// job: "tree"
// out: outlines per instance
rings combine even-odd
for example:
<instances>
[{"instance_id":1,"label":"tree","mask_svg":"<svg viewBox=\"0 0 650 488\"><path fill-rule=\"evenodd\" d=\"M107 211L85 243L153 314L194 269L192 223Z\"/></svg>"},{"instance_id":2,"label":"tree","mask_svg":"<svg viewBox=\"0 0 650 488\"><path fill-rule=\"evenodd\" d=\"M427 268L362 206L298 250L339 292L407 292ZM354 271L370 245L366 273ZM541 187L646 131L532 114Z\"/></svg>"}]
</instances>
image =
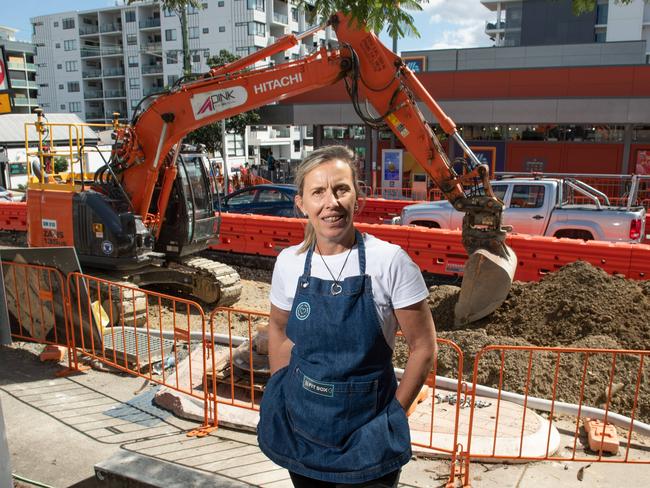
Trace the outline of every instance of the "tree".
<instances>
[{"instance_id":1,"label":"tree","mask_svg":"<svg viewBox=\"0 0 650 488\"><path fill-rule=\"evenodd\" d=\"M168 10L174 11L179 18L181 27L182 46L183 56L183 75L187 76L191 75L191 59L189 45L187 21L187 7L193 7L198 9L202 8L201 1L199 0L161 0L161 5ZM128 0L128 4L131 4L139 0Z\"/></svg>"},{"instance_id":2,"label":"tree","mask_svg":"<svg viewBox=\"0 0 650 488\"><path fill-rule=\"evenodd\" d=\"M393 38L399 38L411 35L419 37L419 33L415 26L413 17L407 12L408 10L417 11L422 11L422 4L428 3L428 0L358 0L354 1L348 0L300 0L299 6L309 12L310 22L319 17L325 19L338 11L351 15L352 19L364 24L372 31L379 33L386 27L389 35Z\"/></svg>"},{"instance_id":3,"label":"tree","mask_svg":"<svg viewBox=\"0 0 650 488\"><path fill-rule=\"evenodd\" d=\"M204 126L190 133L186 138L187 142L204 144L207 150L211 152L217 151L223 154L222 149L222 137L221 122L217 122L209 125ZM259 122L260 118L259 114L256 109L237 115L226 120L226 128L227 132L243 135L248 125L254 125ZM240 58L226 50L221 50L217 55L208 59L207 63L212 67L219 67L238 59Z\"/></svg>"},{"instance_id":4,"label":"tree","mask_svg":"<svg viewBox=\"0 0 650 488\"><path fill-rule=\"evenodd\" d=\"M596 8L597 0L572 0L573 11L575 15L579 15L588 12L592 11ZM634 0L616 0L616 3L618 3L626 5L630 4Z\"/></svg>"}]
</instances>

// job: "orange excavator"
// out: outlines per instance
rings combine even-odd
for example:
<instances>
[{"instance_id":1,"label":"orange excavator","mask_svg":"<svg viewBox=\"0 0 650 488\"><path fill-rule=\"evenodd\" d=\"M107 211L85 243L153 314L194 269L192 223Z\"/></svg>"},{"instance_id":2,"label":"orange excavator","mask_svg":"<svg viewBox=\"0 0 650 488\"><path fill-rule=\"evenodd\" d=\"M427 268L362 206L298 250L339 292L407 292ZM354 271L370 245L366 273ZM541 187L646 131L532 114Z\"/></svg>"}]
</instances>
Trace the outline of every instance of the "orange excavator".
<instances>
[{"instance_id":1,"label":"orange excavator","mask_svg":"<svg viewBox=\"0 0 650 488\"><path fill-rule=\"evenodd\" d=\"M206 259L191 257L214 240L219 220L212 210L212 199L206 167L197 155L183 155L182 139L198 127L305 92L344 81L358 117L374 128L390 128L457 210L464 212L463 243L469 255L456 312L457 324L467 323L487 315L502 303L510 288L517 258L505 242L506 231L501 224L503 204L490 189L488 167L480 162L459 135L454 124L401 59L382 44L375 34L340 12L332 16L327 23L335 30L338 48L321 47L303 58L270 67L258 67L254 64L294 46L325 26L280 38L276 43L244 58L211 70L199 79L179 82L168 91L143 98L129 126L115 125L115 141L110 160L95 175L93 181L66 194L46 183L43 175L28 190L29 241L31 246L74 245L83 264L98 268L123 270L135 284L169 283L208 302L227 304L236 300L241 287L229 268ZM462 148L467 156L463 173L458 175L417 105L418 98L433 113L443 130ZM220 281L225 275L230 281Z\"/></svg>"}]
</instances>

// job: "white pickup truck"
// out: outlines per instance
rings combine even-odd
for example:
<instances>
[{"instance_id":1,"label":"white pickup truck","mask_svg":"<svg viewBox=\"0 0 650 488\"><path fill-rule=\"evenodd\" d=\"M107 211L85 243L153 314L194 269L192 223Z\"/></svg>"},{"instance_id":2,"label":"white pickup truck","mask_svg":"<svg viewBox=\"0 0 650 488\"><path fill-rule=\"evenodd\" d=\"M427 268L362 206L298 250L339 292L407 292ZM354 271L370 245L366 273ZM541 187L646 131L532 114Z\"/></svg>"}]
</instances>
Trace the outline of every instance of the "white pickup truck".
<instances>
[{"instance_id":1,"label":"white pickup truck","mask_svg":"<svg viewBox=\"0 0 650 488\"><path fill-rule=\"evenodd\" d=\"M514 178L491 182L495 195L505 202L503 221L504 225L512 227L513 232L524 234L619 242L639 242L645 237L645 208L632 206L622 207L610 206L607 197L601 192L575 179L529 178ZM455 210L448 201L434 201L410 205L403 208L401 217L395 217L393 223L405 225L418 225L432 228L461 229L463 213Z\"/></svg>"}]
</instances>

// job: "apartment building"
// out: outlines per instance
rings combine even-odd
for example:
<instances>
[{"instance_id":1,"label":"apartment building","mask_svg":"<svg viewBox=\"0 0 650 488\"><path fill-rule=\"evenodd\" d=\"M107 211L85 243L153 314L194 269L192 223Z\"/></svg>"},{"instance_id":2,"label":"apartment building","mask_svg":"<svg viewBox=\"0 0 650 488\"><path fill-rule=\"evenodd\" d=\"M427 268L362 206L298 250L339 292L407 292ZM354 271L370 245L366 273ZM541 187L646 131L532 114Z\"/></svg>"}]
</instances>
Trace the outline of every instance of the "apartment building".
<instances>
[{"instance_id":1,"label":"apartment building","mask_svg":"<svg viewBox=\"0 0 650 488\"><path fill-rule=\"evenodd\" d=\"M36 68L34 61L34 44L15 40L15 33L18 30L8 27L0 26L0 46L4 47L9 82L11 87L12 109L12 113L30 113L32 109L38 106L37 97Z\"/></svg>"},{"instance_id":2,"label":"apartment building","mask_svg":"<svg viewBox=\"0 0 650 488\"><path fill-rule=\"evenodd\" d=\"M628 6L613 0L597 0L596 8L579 16L573 14L571 0L560 0L556 2L549 2L545 0L480 0L484 6L495 13L495 21L486 23L485 31L497 46L531 46L623 41L634 41L645 40L647 44L646 55L650 57L650 22L650 4L642 0L633 0Z\"/></svg>"},{"instance_id":3,"label":"apartment building","mask_svg":"<svg viewBox=\"0 0 650 488\"><path fill-rule=\"evenodd\" d=\"M113 112L119 113L122 120L128 120L142 98L174 84L182 74L183 59L180 20L176 13L166 9L156 0L144 1L93 10L64 12L32 18L33 41L37 48L36 60L39 104L48 112L66 111L77 114L88 122L110 122ZM188 33L193 73L206 72L209 68L207 60L223 49L244 57L267 46L283 35L306 30L309 26L304 12L299 10L293 0L207 0L198 8L187 8ZM305 141L306 130L284 126L275 127L262 126L247 130L246 138L229 137L229 156L263 160L270 151L277 158L300 158L302 150L309 141ZM326 34L320 33L309 37L287 52L276 55L265 63L278 63L297 58L324 41Z\"/></svg>"}]
</instances>

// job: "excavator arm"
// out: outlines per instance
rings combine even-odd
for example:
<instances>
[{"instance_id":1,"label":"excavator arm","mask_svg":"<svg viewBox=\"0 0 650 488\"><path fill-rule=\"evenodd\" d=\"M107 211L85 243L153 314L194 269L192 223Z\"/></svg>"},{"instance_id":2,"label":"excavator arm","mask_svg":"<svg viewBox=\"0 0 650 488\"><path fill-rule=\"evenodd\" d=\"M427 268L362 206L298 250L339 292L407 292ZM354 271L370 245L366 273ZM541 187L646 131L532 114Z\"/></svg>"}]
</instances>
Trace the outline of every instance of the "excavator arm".
<instances>
[{"instance_id":1,"label":"excavator arm","mask_svg":"<svg viewBox=\"0 0 650 488\"><path fill-rule=\"evenodd\" d=\"M193 130L216 121L308 91L331 85L343 79L357 114L366 123L377 128L389 127L430 176L456 209L464 212L463 242L470 257L465 266L463 284L456 312L456 323L463 324L485 316L501 304L510 289L516 259L511 249L505 245L506 230L500 225L503 203L494 196L490 187L488 167L480 163L459 135L453 122L441 109L401 58L386 48L373 33L339 13L330 18L328 23L335 30L339 44L338 49L322 48L304 58L269 68L251 68L255 63L297 44L299 39L313 34L320 26L299 35L285 36L269 47L222 67L214 68L201 79L176 86L170 92L155 96L136 118L134 125L118 130L114 156L120 168L121 183L134 209L150 227L159 228L166 210L172 183L176 175L174 160L181 140ZM417 98L431 111L445 132L459 144L468 156L467 171L458 176L416 103ZM161 185L154 211L150 211L155 185ZM466 191L466 183L479 181L476 191ZM365 104L371 105L375 114L370 114Z\"/></svg>"}]
</instances>

